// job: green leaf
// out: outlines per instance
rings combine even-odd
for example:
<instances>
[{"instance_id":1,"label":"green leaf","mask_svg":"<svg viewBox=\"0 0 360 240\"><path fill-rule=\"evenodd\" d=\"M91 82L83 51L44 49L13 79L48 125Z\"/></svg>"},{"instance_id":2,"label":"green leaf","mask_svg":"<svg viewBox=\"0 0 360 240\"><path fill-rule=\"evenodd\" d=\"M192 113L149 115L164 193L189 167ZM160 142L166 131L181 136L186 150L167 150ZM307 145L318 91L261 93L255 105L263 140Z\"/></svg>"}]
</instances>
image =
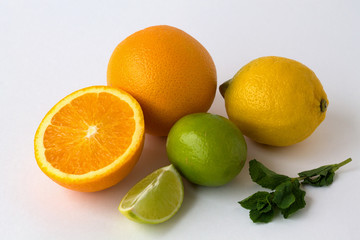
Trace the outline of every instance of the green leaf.
<instances>
[{"instance_id":1,"label":"green leaf","mask_svg":"<svg viewBox=\"0 0 360 240\"><path fill-rule=\"evenodd\" d=\"M271 193L263 191L260 191L243 200L238 203L243 207L247 209L251 209L249 215L253 222L270 222L274 215L274 208L271 201L272 195Z\"/></svg>"},{"instance_id":2,"label":"green leaf","mask_svg":"<svg viewBox=\"0 0 360 240\"><path fill-rule=\"evenodd\" d=\"M300 184L298 180L295 180L291 182L292 186L292 193L295 197L295 201L287 208L283 209L281 209L281 213L283 214L284 218L288 218L290 215L294 213L300 209L304 208L306 204L305 199L304 200L306 192L300 189Z\"/></svg>"},{"instance_id":3,"label":"green leaf","mask_svg":"<svg viewBox=\"0 0 360 240\"><path fill-rule=\"evenodd\" d=\"M261 191L260 191L256 193L243 200L238 202L242 207L250 210L257 209L261 209L265 207L266 203L268 201L267 199L270 194L269 192ZM264 205L261 205L262 204Z\"/></svg>"},{"instance_id":4,"label":"green leaf","mask_svg":"<svg viewBox=\"0 0 360 240\"><path fill-rule=\"evenodd\" d=\"M335 176L335 171L341 167L342 166L350 162L351 158L348 159L338 164L327 165L314 169L298 173L299 177L304 179L303 180L302 184L309 184L315 186L320 186L318 187L327 186L331 184L332 184L334 176Z\"/></svg>"},{"instance_id":5,"label":"green leaf","mask_svg":"<svg viewBox=\"0 0 360 240\"><path fill-rule=\"evenodd\" d=\"M279 185L283 182L290 180L291 179L287 176L278 174L265 167L263 164L254 159L249 162L249 170L252 180L263 187L268 188L273 190Z\"/></svg>"},{"instance_id":6,"label":"green leaf","mask_svg":"<svg viewBox=\"0 0 360 240\"><path fill-rule=\"evenodd\" d=\"M330 171L325 175L319 175L315 177L307 177L303 180L302 184L308 184L310 185L319 187L331 185L333 181L334 175L335 177L335 172L331 171Z\"/></svg>"},{"instance_id":7,"label":"green leaf","mask_svg":"<svg viewBox=\"0 0 360 240\"><path fill-rule=\"evenodd\" d=\"M323 166L312 170L301 172L297 178L290 178L287 176L278 174L268 169L262 164L254 159L249 162L249 170L252 180L263 187L271 189L275 191L270 193L268 192L260 191L241 201L238 203L243 207L250 210L250 217L253 222L262 222L266 223L271 221L278 206L285 219L300 209L304 208L306 204L305 199L305 191L300 189L300 181L305 184L310 184L316 186L326 186L331 184L335 175L335 171L344 165L352 161L350 158L338 164L336 164Z\"/></svg>"},{"instance_id":8,"label":"green leaf","mask_svg":"<svg viewBox=\"0 0 360 240\"><path fill-rule=\"evenodd\" d=\"M262 212L257 210L251 210L249 215L253 222L256 223L258 222L267 223L271 221L274 215L274 211L275 210L271 209L272 210L265 213Z\"/></svg>"},{"instance_id":9,"label":"green leaf","mask_svg":"<svg viewBox=\"0 0 360 240\"><path fill-rule=\"evenodd\" d=\"M271 203L267 200L265 201L259 201L257 205L257 209L260 213L264 213L269 212L272 208L272 207Z\"/></svg>"},{"instance_id":10,"label":"green leaf","mask_svg":"<svg viewBox=\"0 0 360 240\"><path fill-rule=\"evenodd\" d=\"M284 209L288 208L295 202L296 198L294 194L293 193L293 188L294 188L293 184L290 179L289 181L284 182L282 183L278 186L275 189L273 200L273 201L280 209Z\"/></svg>"},{"instance_id":11,"label":"green leaf","mask_svg":"<svg viewBox=\"0 0 360 240\"><path fill-rule=\"evenodd\" d=\"M334 178L335 173L333 169L335 165L327 165L315 169L298 173L299 176L304 178L303 183L304 184L309 184L315 186L326 186L330 185L333 181L333 176Z\"/></svg>"}]
</instances>

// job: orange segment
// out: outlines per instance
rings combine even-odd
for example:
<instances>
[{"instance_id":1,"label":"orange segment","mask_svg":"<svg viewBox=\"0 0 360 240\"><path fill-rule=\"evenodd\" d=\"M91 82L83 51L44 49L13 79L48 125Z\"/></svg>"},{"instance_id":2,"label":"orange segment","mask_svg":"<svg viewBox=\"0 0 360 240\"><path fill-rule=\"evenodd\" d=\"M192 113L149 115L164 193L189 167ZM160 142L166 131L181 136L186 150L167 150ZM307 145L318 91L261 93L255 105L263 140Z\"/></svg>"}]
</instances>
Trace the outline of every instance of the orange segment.
<instances>
[{"instance_id":1,"label":"orange segment","mask_svg":"<svg viewBox=\"0 0 360 240\"><path fill-rule=\"evenodd\" d=\"M57 183L71 189L81 191L98 191L109 187L117 183L127 175L138 161L144 143L144 121L142 111L137 101L127 93L116 88L101 86L95 86L76 91L63 99L51 109L42 121L35 136L35 154L37 162L42 171Z\"/></svg>"}]
</instances>

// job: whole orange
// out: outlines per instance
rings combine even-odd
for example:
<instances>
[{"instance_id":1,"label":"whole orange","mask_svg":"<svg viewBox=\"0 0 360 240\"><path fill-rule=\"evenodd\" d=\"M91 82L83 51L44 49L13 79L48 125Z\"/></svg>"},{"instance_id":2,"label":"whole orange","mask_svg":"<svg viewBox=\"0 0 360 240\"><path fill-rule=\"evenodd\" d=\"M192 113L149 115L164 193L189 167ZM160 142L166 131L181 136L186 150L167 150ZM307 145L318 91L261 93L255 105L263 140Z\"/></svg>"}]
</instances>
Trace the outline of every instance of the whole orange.
<instances>
[{"instance_id":1,"label":"whole orange","mask_svg":"<svg viewBox=\"0 0 360 240\"><path fill-rule=\"evenodd\" d=\"M107 82L109 86L121 88L131 94L140 104L144 113L146 132L153 135L166 136L173 125L176 121L187 114L199 112L206 112L210 107L215 97L217 81L215 65L208 51L195 39L183 31L174 27L163 25L149 27L139 31L131 35L121 42L115 49L109 61L107 73Z\"/></svg>"}]
</instances>

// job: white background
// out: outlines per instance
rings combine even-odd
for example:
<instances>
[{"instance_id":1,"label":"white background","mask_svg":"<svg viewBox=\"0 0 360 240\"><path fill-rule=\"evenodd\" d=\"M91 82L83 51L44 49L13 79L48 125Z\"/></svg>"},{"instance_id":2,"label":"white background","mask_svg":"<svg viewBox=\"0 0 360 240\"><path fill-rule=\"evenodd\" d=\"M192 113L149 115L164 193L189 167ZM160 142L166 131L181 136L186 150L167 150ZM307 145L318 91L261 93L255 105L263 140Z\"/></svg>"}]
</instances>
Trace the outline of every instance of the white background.
<instances>
[{"instance_id":1,"label":"white background","mask_svg":"<svg viewBox=\"0 0 360 240\"><path fill-rule=\"evenodd\" d=\"M299 1L261 0L235 1L58 1L10 1L0 1L0 216L0 239L252 239L359 239L360 190L359 185L360 133L359 129L360 51L360 1L303 0ZM132 33L149 26L160 24L172 25L185 31L201 42L211 54L217 67L218 85L229 79L246 63L261 56L274 55L295 59L310 67L321 80L330 102L326 119L308 139L296 145L284 148L269 147L257 144L248 139L248 160L255 158L276 171L293 177L298 172L353 157L353 162L339 170L333 185L323 188L305 187L307 207L285 220L279 214L270 224L253 224L248 216L248 211L240 207L236 202L262 189L250 180L247 163L237 178L225 186L216 188L198 187L185 182L185 199L179 212L171 220L159 225L145 225L131 222L119 213L117 209L120 200L135 183L157 168L169 164L165 150L165 139L147 135L143 153L133 172L119 184L109 189L95 193L79 193L60 187L44 175L37 166L33 151L33 138L40 121L51 107L66 95L81 88L93 85L105 85L107 64L113 50L119 42ZM210 112L226 116L223 100L218 92Z\"/></svg>"}]
</instances>

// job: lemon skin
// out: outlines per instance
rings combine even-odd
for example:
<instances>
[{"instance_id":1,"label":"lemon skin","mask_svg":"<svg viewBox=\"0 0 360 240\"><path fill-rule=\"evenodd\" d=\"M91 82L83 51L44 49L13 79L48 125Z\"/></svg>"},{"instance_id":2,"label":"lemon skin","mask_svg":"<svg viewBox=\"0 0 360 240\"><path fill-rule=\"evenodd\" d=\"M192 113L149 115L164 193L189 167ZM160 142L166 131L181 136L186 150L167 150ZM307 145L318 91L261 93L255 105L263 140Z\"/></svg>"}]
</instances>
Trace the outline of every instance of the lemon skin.
<instances>
[{"instance_id":1,"label":"lemon skin","mask_svg":"<svg viewBox=\"0 0 360 240\"><path fill-rule=\"evenodd\" d=\"M225 100L226 109L229 119L235 123L245 135L257 142L274 146L288 146L302 141L311 135L314 131L325 118L327 107L329 102L321 83L313 71L299 62L287 58L270 56L256 59L252 61L239 70L233 78L220 86L220 90Z\"/></svg>"}]
</instances>

